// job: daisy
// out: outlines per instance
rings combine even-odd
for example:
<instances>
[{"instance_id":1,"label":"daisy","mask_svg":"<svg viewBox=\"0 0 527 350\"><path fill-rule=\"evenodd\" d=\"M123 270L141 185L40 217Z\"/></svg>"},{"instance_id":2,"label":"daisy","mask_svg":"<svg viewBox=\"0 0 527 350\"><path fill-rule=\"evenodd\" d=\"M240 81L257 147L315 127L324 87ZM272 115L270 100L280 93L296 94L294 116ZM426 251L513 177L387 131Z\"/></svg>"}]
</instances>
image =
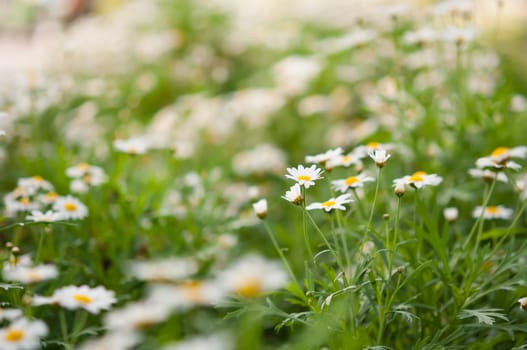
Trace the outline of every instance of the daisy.
<instances>
[{"instance_id":1,"label":"daisy","mask_svg":"<svg viewBox=\"0 0 527 350\"><path fill-rule=\"evenodd\" d=\"M458 219L459 215L459 211L457 208L453 207L448 207L450 208L445 208L443 211L443 215L446 220L450 222L454 222Z\"/></svg>"},{"instance_id":2,"label":"daisy","mask_svg":"<svg viewBox=\"0 0 527 350\"><path fill-rule=\"evenodd\" d=\"M117 151L130 154L144 154L148 151L149 147L148 143L145 138L135 137L134 138L124 139L118 139L113 142L113 146Z\"/></svg>"},{"instance_id":3,"label":"daisy","mask_svg":"<svg viewBox=\"0 0 527 350\"><path fill-rule=\"evenodd\" d=\"M39 320L34 321L30 321L25 318L20 318L9 325L8 327L0 329L0 349L5 350L28 350L40 348L40 339L48 335L48 328L45 323Z\"/></svg>"},{"instance_id":4,"label":"daisy","mask_svg":"<svg viewBox=\"0 0 527 350\"><path fill-rule=\"evenodd\" d=\"M40 190L49 191L53 191L54 189L53 185L42 177L37 175L37 176L22 178L18 179L17 186L26 190L28 194L33 194Z\"/></svg>"},{"instance_id":5,"label":"daisy","mask_svg":"<svg viewBox=\"0 0 527 350\"><path fill-rule=\"evenodd\" d=\"M288 281L288 276L279 263L266 260L260 256L256 255L249 255L241 258L232 265L218 274L218 281L226 291L245 298L255 298L266 292L278 289L284 287Z\"/></svg>"},{"instance_id":6,"label":"daisy","mask_svg":"<svg viewBox=\"0 0 527 350\"><path fill-rule=\"evenodd\" d=\"M513 210L500 205L498 206L490 206L483 208L482 206L478 206L474 209L473 214L473 218L479 218L482 214L483 210L483 219L510 219L513 214Z\"/></svg>"},{"instance_id":7,"label":"daisy","mask_svg":"<svg viewBox=\"0 0 527 350\"><path fill-rule=\"evenodd\" d=\"M360 175L347 177L346 179L340 179L331 181L334 189L339 191L343 193L350 189L355 189L363 186L365 182L370 182L375 180L375 179L364 174L358 174Z\"/></svg>"},{"instance_id":8,"label":"daisy","mask_svg":"<svg viewBox=\"0 0 527 350\"><path fill-rule=\"evenodd\" d=\"M355 148L352 153L358 157L360 158L364 158L368 156L373 152L382 150L387 151L394 149L394 145L389 143L382 143L374 141L370 142L365 145L361 145Z\"/></svg>"},{"instance_id":9,"label":"daisy","mask_svg":"<svg viewBox=\"0 0 527 350\"><path fill-rule=\"evenodd\" d=\"M303 186L307 189L311 186L315 185L315 180L322 179L321 174L323 169L317 168L315 164L308 168L304 168L304 165L300 165L296 168L287 168L288 175L287 173L284 177L297 181L298 184Z\"/></svg>"},{"instance_id":10,"label":"daisy","mask_svg":"<svg viewBox=\"0 0 527 350\"><path fill-rule=\"evenodd\" d=\"M527 310L527 297L522 297L524 298L520 298L518 301L520 308L520 309L525 310Z\"/></svg>"},{"instance_id":11,"label":"daisy","mask_svg":"<svg viewBox=\"0 0 527 350\"><path fill-rule=\"evenodd\" d=\"M3 279L10 281L16 281L20 282L24 284L28 284L35 283L55 278L58 276L58 271L55 266L50 264L46 264L34 266L27 266L19 264L12 266L5 264L2 271Z\"/></svg>"},{"instance_id":12,"label":"daisy","mask_svg":"<svg viewBox=\"0 0 527 350\"><path fill-rule=\"evenodd\" d=\"M405 188L406 182L403 177L399 179L395 179L393 182L394 192L398 197L402 197L403 196L405 192Z\"/></svg>"},{"instance_id":13,"label":"daisy","mask_svg":"<svg viewBox=\"0 0 527 350\"><path fill-rule=\"evenodd\" d=\"M342 147L337 147L339 148L331 149L323 153L315 155L309 155L305 157L305 161L308 163L320 164L323 165L328 161L331 159L341 155L343 151Z\"/></svg>"},{"instance_id":14,"label":"daisy","mask_svg":"<svg viewBox=\"0 0 527 350\"><path fill-rule=\"evenodd\" d=\"M26 220L32 221L35 222L53 222L58 221L62 219L62 217L61 213L56 212L49 210L44 213L38 210L33 210L30 215L26 216Z\"/></svg>"},{"instance_id":15,"label":"daisy","mask_svg":"<svg viewBox=\"0 0 527 350\"><path fill-rule=\"evenodd\" d=\"M402 178L396 179L392 182L395 184L399 183L403 183L411 186L417 189L421 188L428 185L435 186L439 185L443 179L439 176L435 174L428 174L422 171L418 171L413 174Z\"/></svg>"},{"instance_id":16,"label":"daisy","mask_svg":"<svg viewBox=\"0 0 527 350\"><path fill-rule=\"evenodd\" d=\"M264 199L262 199L256 202L252 205L256 215L258 218L263 219L267 216L267 209L268 211L267 205L267 201Z\"/></svg>"},{"instance_id":17,"label":"daisy","mask_svg":"<svg viewBox=\"0 0 527 350\"><path fill-rule=\"evenodd\" d=\"M1 308L0 306L0 322L4 320L8 320L11 321L21 317L23 314L22 310L18 309L8 308Z\"/></svg>"},{"instance_id":18,"label":"daisy","mask_svg":"<svg viewBox=\"0 0 527 350\"><path fill-rule=\"evenodd\" d=\"M338 166L347 167L352 166L350 165L355 165L356 170L359 171L363 168L363 164L360 157L357 155L353 153L349 153L345 155L339 155L328 160L325 165L326 169L332 169Z\"/></svg>"},{"instance_id":19,"label":"daisy","mask_svg":"<svg viewBox=\"0 0 527 350\"><path fill-rule=\"evenodd\" d=\"M134 348L140 340L139 334L135 332L125 331L116 331L107 333L103 336L97 339L93 339L89 340L81 345L78 349L81 350L117 350L115 349L124 350L130 350Z\"/></svg>"},{"instance_id":20,"label":"daisy","mask_svg":"<svg viewBox=\"0 0 527 350\"><path fill-rule=\"evenodd\" d=\"M130 263L129 268L129 273L138 279L142 280L160 282L168 282L179 281L188 277L194 274L198 271L198 266L196 260L192 258L171 258L169 259L154 261L135 261Z\"/></svg>"},{"instance_id":21,"label":"daisy","mask_svg":"<svg viewBox=\"0 0 527 350\"><path fill-rule=\"evenodd\" d=\"M205 280L187 280L175 285L154 285L150 288L147 300L148 303L159 304L166 308L177 311L181 310L185 310L192 307L207 305L214 305L224 299L228 291L222 284L217 281Z\"/></svg>"},{"instance_id":22,"label":"daisy","mask_svg":"<svg viewBox=\"0 0 527 350\"><path fill-rule=\"evenodd\" d=\"M516 170L522 167L515 162L511 161L511 158L527 158L527 146L520 146L512 148L502 147L498 147L492 151L490 155L486 157L479 158L476 162L476 166L479 168L487 168L487 167L500 169L505 167Z\"/></svg>"},{"instance_id":23,"label":"daisy","mask_svg":"<svg viewBox=\"0 0 527 350\"><path fill-rule=\"evenodd\" d=\"M116 302L115 293L100 286L92 288L86 285L79 286L67 286L56 290L50 298L42 297L35 297L33 301L34 305L52 304L60 306L70 310L77 309L84 309L93 314L97 314L102 310L110 309L110 306Z\"/></svg>"},{"instance_id":24,"label":"daisy","mask_svg":"<svg viewBox=\"0 0 527 350\"><path fill-rule=\"evenodd\" d=\"M70 219L77 220L82 219L88 216L88 208L80 201L76 198L72 196L68 195L69 196L58 197L53 206L53 209L59 213L62 217L62 219L66 220Z\"/></svg>"},{"instance_id":25,"label":"daisy","mask_svg":"<svg viewBox=\"0 0 527 350\"><path fill-rule=\"evenodd\" d=\"M301 204L301 203L303 199L300 187L301 186L297 183L298 184L293 185L285 194L282 198L292 203L297 205Z\"/></svg>"},{"instance_id":26,"label":"daisy","mask_svg":"<svg viewBox=\"0 0 527 350\"><path fill-rule=\"evenodd\" d=\"M151 302L139 301L127 305L123 308L111 311L104 316L104 324L106 329L113 331L137 331L161 322L167 319L172 310L161 302Z\"/></svg>"},{"instance_id":27,"label":"daisy","mask_svg":"<svg viewBox=\"0 0 527 350\"><path fill-rule=\"evenodd\" d=\"M331 198L328 200L324 202L318 203L319 202L312 203L306 207L307 210L320 209L322 209L329 213L332 209L346 210L344 204L353 202L353 201L350 194L345 194L340 196L336 198Z\"/></svg>"},{"instance_id":28,"label":"daisy","mask_svg":"<svg viewBox=\"0 0 527 350\"><path fill-rule=\"evenodd\" d=\"M370 158L374 161L377 167L380 168L384 167L384 166L386 162L391 156L390 154L387 154L386 150L382 149L377 149L379 150L374 150L369 153Z\"/></svg>"},{"instance_id":29,"label":"daisy","mask_svg":"<svg viewBox=\"0 0 527 350\"><path fill-rule=\"evenodd\" d=\"M83 193L87 192L91 186L98 186L102 184L107 181L107 177L102 168L85 163L81 163L67 169L66 170L66 175L71 178L73 178L70 188L72 192Z\"/></svg>"},{"instance_id":30,"label":"daisy","mask_svg":"<svg viewBox=\"0 0 527 350\"><path fill-rule=\"evenodd\" d=\"M468 170L469 175L470 175L475 178L480 178L486 181L491 181L495 179L502 182L506 182L508 181L507 177L504 173L500 172L496 172L486 169L473 168Z\"/></svg>"}]
</instances>

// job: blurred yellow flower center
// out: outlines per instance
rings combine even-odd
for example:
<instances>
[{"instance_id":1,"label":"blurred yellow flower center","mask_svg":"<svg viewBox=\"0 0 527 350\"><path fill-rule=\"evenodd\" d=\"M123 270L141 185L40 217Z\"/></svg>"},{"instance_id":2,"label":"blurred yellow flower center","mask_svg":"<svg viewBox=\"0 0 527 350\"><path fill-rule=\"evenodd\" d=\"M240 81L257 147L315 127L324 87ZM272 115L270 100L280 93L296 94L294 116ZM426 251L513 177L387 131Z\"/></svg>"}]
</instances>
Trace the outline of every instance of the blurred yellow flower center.
<instances>
[{"instance_id":1,"label":"blurred yellow flower center","mask_svg":"<svg viewBox=\"0 0 527 350\"><path fill-rule=\"evenodd\" d=\"M352 177L348 177L345 181L345 184L349 186L350 185L352 185L358 182L360 182L360 181L357 177L351 176Z\"/></svg>"},{"instance_id":2,"label":"blurred yellow flower center","mask_svg":"<svg viewBox=\"0 0 527 350\"><path fill-rule=\"evenodd\" d=\"M424 177L428 174L422 171L417 171L419 172L416 172L410 176L409 181L414 182L420 182L424 180Z\"/></svg>"},{"instance_id":3,"label":"blurred yellow flower center","mask_svg":"<svg viewBox=\"0 0 527 350\"><path fill-rule=\"evenodd\" d=\"M311 180L311 176L305 175L301 175L297 176L297 178L298 180L309 181Z\"/></svg>"},{"instance_id":4,"label":"blurred yellow flower center","mask_svg":"<svg viewBox=\"0 0 527 350\"><path fill-rule=\"evenodd\" d=\"M343 156L342 158L342 162L348 162L352 160L353 159L349 156Z\"/></svg>"},{"instance_id":5,"label":"blurred yellow flower center","mask_svg":"<svg viewBox=\"0 0 527 350\"><path fill-rule=\"evenodd\" d=\"M87 174L83 176L83 181L86 183L90 183L92 180L92 178L90 174Z\"/></svg>"},{"instance_id":6,"label":"blurred yellow flower center","mask_svg":"<svg viewBox=\"0 0 527 350\"><path fill-rule=\"evenodd\" d=\"M21 330L17 329L13 329L7 331L4 336L4 339L9 342L15 342L20 341L24 336L24 332Z\"/></svg>"},{"instance_id":7,"label":"blurred yellow flower center","mask_svg":"<svg viewBox=\"0 0 527 350\"><path fill-rule=\"evenodd\" d=\"M82 171L87 170L90 166L89 164L85 163L81 163L76 166L76 169Z\"/></svg>"},{"instance_id":8,"label":"blurred yellow flower center","mask_svg":"<svg viewBox=\"0 0 527 350\"><path fill-rule=\"evenodd\" d=\"M88 304L92 302L92 298L83 294L76 294L72 296L74 300L84 304Z\"/></svg>"},{"instance_id":9,"label":"blurred yellow flower center","mask_svg":"<svg viewBox=\"0 0 527 350\"><path fill-rule=\"evenodd\" d=\"M509 151L509 148L503 147L499 147L495 149L494 149L491 154L492 157L497 157L501 156Z\"/></svg>"},{"instance_id":10,"label":"blurred yellow flower center","mask_svg":"<svg viewBox=\"0 0 527 350\"><path fill-rule=\"evenodd\" d=\"M36 175L38 176L33 176L32 179L37 182L41 182L45 180L40 176Z\"/></svg>"},{"instance_id":11,"label":"blurred yellow flower center","mask_svg":"<svg viewBox=\"0 0 527 350\"><path fill-rule=\"evenodd\" d=\"M199 281L190 280L188 281L181 283L181 287L184 291L185 296L191 301L195 302L199 302L199 301L203 300L201 291L203 284L203 283Z\"/></svg>"},{"instance_id":12,"label":"blurred yellow flower center","mask_svg":"<svg viewBox=\"0 0 527 350\"><path fill-rule=\"evenodd\" d=\"M373 149L377 149L379 148L381 144L378 142L371 142L367 144L367 147Z\"/></svg>"},{"instance_id":13,"label":"blurred yellow flower center","mask_svg":"<svg viewBox=\"0 0 527 350\"><path fill-rule=\"evenodd\" d=\"M238 294L244 297L251 298L257 297L260 294L261 290L261 284L259 280L255 278L250 278L252 279L249 279L242 285L237 289Z\"/></svg>"},{"instance_id":14,"label":"blurred yellow flower center","mask_svg":"<svg viewBox=\"0 0 527 350\"><path fill-rule=\"evenodd\" d=\"M25 205L27 205L31 203L30 199L26 197L23 197L19 199L19 203Z\"/></svg>"},{"instance_id":15,"label":"blurred yellow flower center","mask_svg":"<svg viewBox=\"0 0 527 350\"><path fill-rule=\"evenodd\" d=\"M489 214L498 214L499 212L499 208L494 206L490 206L492 207L487 207L485 210L486 213Z\"/></svg>"},{"instance_id":16,"label":"blurred yellow flower center","mask_svg":"<svg viewBox=\"0 0 527 350\"><path fill-rule=\"evenodd\" d=\"M336 202L334 201L326 201L320 204L324 207L330 207L336 204Z\"/></svg>"},{"instance_id":17,"label":"blurred yellow flower center","mask_svg":"<svg viewBox=\"0 0 527 350\"><path fill-rule=\"evenodd\" d=\"M66 202L64 205L64 209L68 211L76 211L77 209L77 205L74 203L70 202Z\"/></svg>"},{"instance_id":18,"label":"blurred yellow flower center","mask_svg":"<svg viewBox=\"0 0 527 350\"><path fill-rule=\"evenodd\" d=\"M52 200L57 198L58 196L59 195L55 192L48 192L46 195L47 199L48 199Z\"/></svg>"}]
</instances>

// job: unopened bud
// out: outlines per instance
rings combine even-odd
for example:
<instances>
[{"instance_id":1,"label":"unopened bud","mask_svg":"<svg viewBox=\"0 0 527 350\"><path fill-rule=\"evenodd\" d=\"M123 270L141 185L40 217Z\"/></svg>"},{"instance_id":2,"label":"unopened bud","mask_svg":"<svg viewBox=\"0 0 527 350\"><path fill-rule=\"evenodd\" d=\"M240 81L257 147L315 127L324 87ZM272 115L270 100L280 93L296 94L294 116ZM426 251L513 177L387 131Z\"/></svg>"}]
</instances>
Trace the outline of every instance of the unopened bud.
<instances>
[{"instance_id":1,"label":"unopened bud","mask_svg":"<svg viewBox=\"0 0 527 350\"><path fill-rule=\"evenodd\" d=\"M257 202L253 204L253 208L257 217L261 219L264 219L267 215L267 203L266 199L262 199Z\"/></svg>"}]
</instances>

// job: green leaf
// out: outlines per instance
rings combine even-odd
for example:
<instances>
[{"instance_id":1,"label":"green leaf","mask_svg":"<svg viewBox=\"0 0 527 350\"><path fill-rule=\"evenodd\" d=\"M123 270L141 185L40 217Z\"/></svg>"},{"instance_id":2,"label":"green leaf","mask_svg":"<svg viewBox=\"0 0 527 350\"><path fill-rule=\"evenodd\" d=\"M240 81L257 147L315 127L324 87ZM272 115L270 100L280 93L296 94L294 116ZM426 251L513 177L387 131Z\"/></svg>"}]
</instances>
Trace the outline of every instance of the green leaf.
<instances>
[{"instance_id":1,"label":"green leaf","mask_svg":"<svg viewBox=\"0 0 527 350\"><path fill-rule=\"evenodd\" d=\"M509 321L507 317L502 313L498 312L503 310L501 309L476 309L474 310L466 309L462 311L457 315L457 319L465 319L473 317L477 317L478 323L488 325L493 325L495 322L496 317L505 321Z\"/></svg>"}]
</instances>

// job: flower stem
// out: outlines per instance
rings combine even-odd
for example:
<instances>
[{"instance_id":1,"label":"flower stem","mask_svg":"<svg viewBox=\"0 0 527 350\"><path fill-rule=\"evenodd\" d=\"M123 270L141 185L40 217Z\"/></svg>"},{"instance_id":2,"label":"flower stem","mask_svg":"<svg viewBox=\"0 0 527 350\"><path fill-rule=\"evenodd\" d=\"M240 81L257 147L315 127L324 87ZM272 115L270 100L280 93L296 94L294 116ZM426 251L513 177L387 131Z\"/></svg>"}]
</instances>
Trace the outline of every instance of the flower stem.
<instances>
[{"instance_id":1,"label":"flower stem","mask_svg":"<svg viewBox=\"0 0 527 350\"><path fill-rule=\"evenodd\" d=\"M313 264L315 264L315 257L311 248L311 244L307 233L306 210L306 190L303 186L302 189L302 218L303 234L306 247L307 251L308 254L313 261Z\"/></svg>"},{"instance_id":2,"label":"flower stem","mask_svg":"<svg viewBox=\"0 0 527 350\"><path fill-rule=\"evenodd\" d=\"M269 236L282 261L284 265L291 277L294 282L298 284L296 277L293 272L288 261L285 256L277 241L273 231L271 229L268 224L265 220L262 220Z\"/></svg>"},{"instance_id":3,"label":"flower stem","mask_svg":"<svg viewBox=\"0 0 527 350\"><path fill-rule=\"evenodd\" d=\"M368 231L371 229L371 224L373 217L374 212L377 198L380 186L382 170L383 169L379 167L378 170L378 175L376 187L375 192L369 217L367 227L366 227Z\"/></svg>"}]
</instances>

